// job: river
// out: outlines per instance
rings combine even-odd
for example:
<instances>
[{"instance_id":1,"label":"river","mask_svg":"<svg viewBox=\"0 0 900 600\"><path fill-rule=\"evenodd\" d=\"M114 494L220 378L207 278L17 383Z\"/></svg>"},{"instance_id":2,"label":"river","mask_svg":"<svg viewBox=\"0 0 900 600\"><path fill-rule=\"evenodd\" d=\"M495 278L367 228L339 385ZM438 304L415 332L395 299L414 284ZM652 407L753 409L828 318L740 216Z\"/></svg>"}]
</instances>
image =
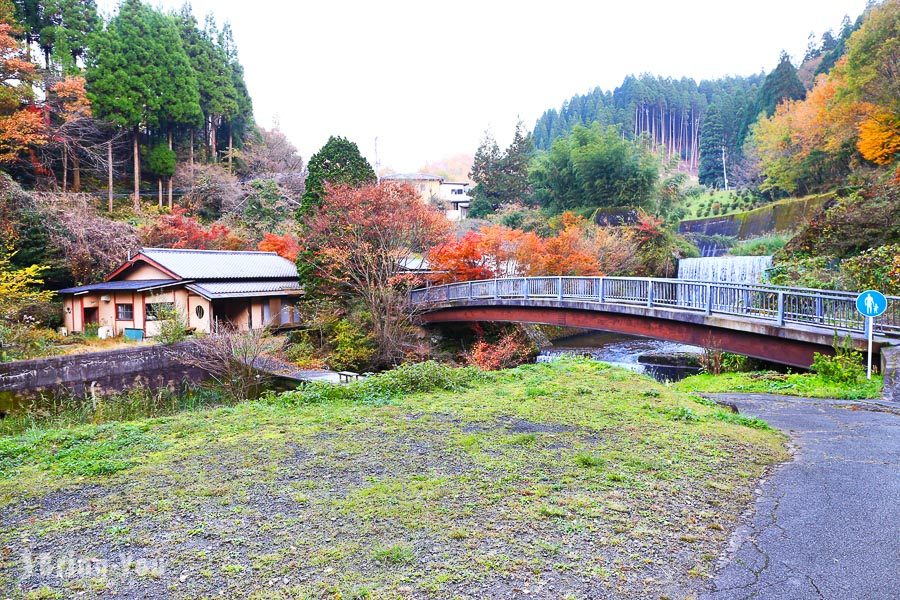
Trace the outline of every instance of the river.
<instances>
[{"instance_id":1,"label":"river","mask_svg":"<svg viewBox=\"0 0 900 600\"><path fill-rule=\"evenodd\" d=\"M559 339L552 342L550 346L543 348L537 358L537 362L545 362L566 354L586 356L639 372L646 373L659 380L675 381L699 372L699 368L654 364L644 364L638 360L640 356L650 353L658 355L701 354L702 348L673 342L602 332L589 332Z\"/></svg>"}]
</instances>

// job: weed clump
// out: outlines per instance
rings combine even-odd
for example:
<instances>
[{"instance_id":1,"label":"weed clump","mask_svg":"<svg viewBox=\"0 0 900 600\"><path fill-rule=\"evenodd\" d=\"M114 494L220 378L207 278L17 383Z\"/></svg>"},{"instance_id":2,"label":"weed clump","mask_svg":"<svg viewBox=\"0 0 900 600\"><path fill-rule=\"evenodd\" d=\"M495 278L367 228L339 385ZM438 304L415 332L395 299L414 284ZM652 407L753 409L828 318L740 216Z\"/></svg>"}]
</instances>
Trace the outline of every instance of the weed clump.
<instances>
[{"instance_id":1,"label":"weed clump","mask_svg":"<svg viewBox=\"0 0 900 600\"><path fill-rule=\"evenodd\" d=\"M436 391L462 391L487 380L489 376L473 367L456 368L433 361L427 361L422 363L408 364L363 380L340 386L327 383L312 382L299 389L278 394L270 394L264 398L265 401L292 405L306 405L333 402L341 402L371 404L387 404L407 394Z\"/></svg>"}]
</instances>

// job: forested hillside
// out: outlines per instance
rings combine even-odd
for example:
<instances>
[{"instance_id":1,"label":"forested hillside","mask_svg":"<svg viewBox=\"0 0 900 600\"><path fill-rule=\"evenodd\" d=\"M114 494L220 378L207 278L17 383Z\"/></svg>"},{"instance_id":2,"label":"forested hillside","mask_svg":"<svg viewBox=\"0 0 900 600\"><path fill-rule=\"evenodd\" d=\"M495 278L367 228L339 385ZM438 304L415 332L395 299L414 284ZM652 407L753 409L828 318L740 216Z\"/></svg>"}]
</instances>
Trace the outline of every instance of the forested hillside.
<instances>
[{"instance_id":1,"label":"forested hillside","mask_svg":"<svg viewBox=\"0 0 900 600\"><path fill-rule=\"evenodd\" d=\"M612 92L596 88L586 94L578 94L565 101L559 109L548 109L536 122L533 132L534 147L540 150L549 150L553 141L570 133L576 125L587 126L595 122L605 126L614 126L631 139L645 138L667 159L678 158L684 170L698 175L702 184L723 189L728 178L728 187L738 187L748 183L752 174L744 163L743 147L751 126L760 114L771 115L778 103L786 99L801 99L807 93L798 73L804 73L811 87L813 77L830 69L842 54L846 41L861 23L861 16L853 26L847 17L838 33L826 32L817 43L812 41L798 71L784 52L772 73L725 77L697 82L689 78L664 77L645 74L628 76Z\"/></svg>"},{"instance_id":2,"label":"forested hillside","mask_svg":"<svg viewBox=\"0 0 900 600\"><path fill-rule=\"evenodd\" d=\"M100 18L94 0L0 0L0 180L0 228L3 232L0 252L8 268L40 267L36 272L49 289L98 280L140 246L249 249L262 245L271 249L292 247L293 216L304 190L305 164L283 133L258 128L230 24L218 24L212 14L198 20L187 3L179 11L165 12L138 0L125 0L108 20Z\"/></svg>"}]
</instances>

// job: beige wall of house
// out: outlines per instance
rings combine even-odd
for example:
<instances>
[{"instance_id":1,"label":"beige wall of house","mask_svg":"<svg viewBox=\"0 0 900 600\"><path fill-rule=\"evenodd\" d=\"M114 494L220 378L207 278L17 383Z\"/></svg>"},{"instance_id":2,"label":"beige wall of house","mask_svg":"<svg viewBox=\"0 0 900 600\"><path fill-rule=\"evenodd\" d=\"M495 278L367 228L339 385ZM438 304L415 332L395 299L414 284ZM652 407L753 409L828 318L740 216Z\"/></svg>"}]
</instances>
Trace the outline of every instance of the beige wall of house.
<instances>
[{"instance_id":1,"label":"beige wall of house","mask_svg":"<svg viewBox=\"0 0 900 600\"><path fill-rule=\"evenodd\" d=\"M153 309L147 306L159 303L173 304L185 316L188 326L199 332L209 333L213 330L215 319L231 321L239 330L246 331L251 327L256 328L293 322L293 308L287 314L282 311L284 304L281 297L244 298L210 301L181 287L173 287L150 292L99 292L67 297L64 301L64 325L70 332L83 332L87 322L110 328L114 336L122 335L127 328L143 329L146 337L153 337L159 333L160 323L152 318ZM119 275L120 280L146 280L169 279L170 276L149 264L138 263Z\"/></svg>"},{"instance_id":2,"label":"beige wall of house","mask_svg":"<svg viewBox=\"0 0 900 600\"><path fill-rule=\"evenodd\" d=\"M171 279L171 276L157 268L147 263L137 263L125 272L121 278L121 279L128 280L143 280L166 279Z\"/></svg>"},{"instance_id":3,"label":"beige wall of house","mask_svg":"<svg viewBox=\"0 0 900 600\"><path fill-rule=\"evenodd\" d=\"M187 298L187 311L186 313L189 327L193 328L198 331L209 333L212 329L212 312L210 302L203 297L193 294L189 294Z\"/></svg>"}]
</instances>

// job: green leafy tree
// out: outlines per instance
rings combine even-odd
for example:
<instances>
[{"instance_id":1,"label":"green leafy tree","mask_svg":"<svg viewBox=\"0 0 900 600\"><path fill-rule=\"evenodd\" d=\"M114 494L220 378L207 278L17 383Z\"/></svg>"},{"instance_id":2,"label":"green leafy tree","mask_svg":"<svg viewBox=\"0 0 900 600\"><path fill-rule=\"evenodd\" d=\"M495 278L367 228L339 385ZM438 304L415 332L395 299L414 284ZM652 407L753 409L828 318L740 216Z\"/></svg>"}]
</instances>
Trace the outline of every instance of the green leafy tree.
<instances>
[{"instance_id":1,"label":"green leafy tree","mask_svg":"<svg viewBox=\"0 0 900 600\"><path fill-rule=\"evenodd\" d=\"M304 215L313 207L319 205L324 197L326 182L335 185L348 185L356 187L375 182L377 178L372 166L361 154L356 143L342 137L331 136L324 146L310 158L305 191L303 195L299 215Z\"/></svg>"},{"instance_id":2,"label":"green leafy tree","mask_svg":"<svg viewBox=\"0 0 900 600\"><path fill-rule=\"evenodd\" d=\"M145 5L139 0L125 0L116 15L101 34L95 36L86 74L88 94L95 115L131 131L133 139L134 165L134 209L140 211L140 137L142 128L159 127L163 122L182 119L193 110L197 85L173 19Z\"/></svg>"},{"instance_id":3,"label":"green leafy tree","mask_svg":"<svg viewBox=\"0 0 900 600\"><path fill-rule=\"evenodd\" d=\"M469 216L473 218L481 218L494 211L499 204L498 197L499 190L494 187L494 173L499 170L502 154L498 144L491 134L487 131L474 156L472 168L469 175L477 184L472 191L472 200L469 211Z\"/></svg>"},{"instance_id":4,"label":"green leafy tree","mask_svg":"<svg viewBox=\"0 0 900 600\"><path fill-rule=\"evenodd\" d=\"M643 206L650 201L656 189L660 167L658 160L650 150L639 142L624 139L616 127L603 128L597 122L589 128L577 125L569 136L556 140L549 151L538 155L533 162L530 177L537 202L554 212L591 207L626 206Z\"/></svg>"}]
</instances>

